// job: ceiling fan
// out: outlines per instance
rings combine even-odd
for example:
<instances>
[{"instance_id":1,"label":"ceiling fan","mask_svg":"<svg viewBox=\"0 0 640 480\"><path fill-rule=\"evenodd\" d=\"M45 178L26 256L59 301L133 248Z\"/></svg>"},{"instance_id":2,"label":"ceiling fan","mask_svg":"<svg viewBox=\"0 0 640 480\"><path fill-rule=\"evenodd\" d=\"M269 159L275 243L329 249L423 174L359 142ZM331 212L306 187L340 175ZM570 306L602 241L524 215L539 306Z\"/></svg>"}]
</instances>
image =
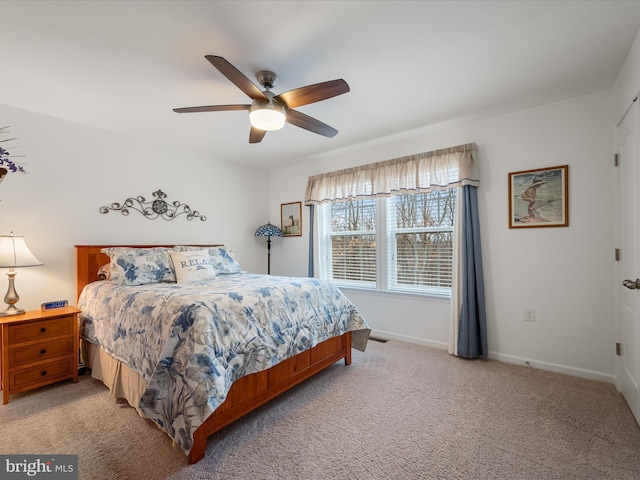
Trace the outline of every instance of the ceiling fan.
<instances>
[{"instance_id":1,"label":"ceiling fan","mask_svg":"<svg viewBox=\"0 0 640 480\"><path fill-rule=\"evenodd\" d=\"M256 78L265 91L262 91L234 66L221 56L205 55L206 59L233 83L253 100L251 104L218 105L180 108L172 109L178 113L209 112L222 111L249 110L251 127L249 139L249 143L259 143L264 137L267 131L277 130L283 127L285 122L318 134L331 138L337 134L338 130L314 118L292 109L305 105L328 99L349 92L350 88L344 80L340 79L310 85L292 90L275 96L270 90L278 83L278 76L272 71L261 71L256 74Z\"/></svg>"}]
</instances>

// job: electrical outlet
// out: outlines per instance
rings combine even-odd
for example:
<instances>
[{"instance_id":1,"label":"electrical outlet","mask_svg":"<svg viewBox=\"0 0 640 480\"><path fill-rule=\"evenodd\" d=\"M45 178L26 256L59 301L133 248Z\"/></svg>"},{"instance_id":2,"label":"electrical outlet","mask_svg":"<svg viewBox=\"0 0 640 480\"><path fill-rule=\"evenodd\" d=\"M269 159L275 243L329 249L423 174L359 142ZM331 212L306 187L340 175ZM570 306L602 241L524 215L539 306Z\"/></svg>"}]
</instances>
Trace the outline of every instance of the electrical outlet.
<instances>
[{"instance_id":1,"label":"electrical outlet","mask_svg":"<svg viewBox=\"0 0 640 480\"><path fill-rule=\"evenodd\" d=\"M525 308L524 311L524 320L530 322L534 322L536 321L535 316L535 309L531 308Z\"/></svg>"}]
</instances>

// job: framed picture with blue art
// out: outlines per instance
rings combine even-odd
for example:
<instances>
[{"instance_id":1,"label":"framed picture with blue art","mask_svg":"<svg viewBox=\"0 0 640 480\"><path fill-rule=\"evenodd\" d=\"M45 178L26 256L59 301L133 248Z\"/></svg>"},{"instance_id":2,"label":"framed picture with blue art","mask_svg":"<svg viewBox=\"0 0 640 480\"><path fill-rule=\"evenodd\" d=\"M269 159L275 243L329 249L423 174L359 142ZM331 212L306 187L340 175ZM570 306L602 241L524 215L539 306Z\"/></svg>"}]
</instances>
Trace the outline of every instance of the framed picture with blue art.
<instances>
[{"instance_id":1,"label":"framed picture with blue art","mask_svg":"<svg viewBox=\"0 0 640 480\"><path fill-rule=\"evenodd\" d=\"M544 168L509 173L509 228L554 227L565 227L569 225L568 196L568 165Z\"/></svg>"},{"instance_id":2,"label":"framed picture with blue art","mask_svg":"<svg viewBox=\"0 0 640 480\"><path fill-rule=\"evenodd\" d=\"M291 236L302 236L301 213L301 202L293 202L281 204L281 228L284 237Z\"/></svg>"}]
</instances>

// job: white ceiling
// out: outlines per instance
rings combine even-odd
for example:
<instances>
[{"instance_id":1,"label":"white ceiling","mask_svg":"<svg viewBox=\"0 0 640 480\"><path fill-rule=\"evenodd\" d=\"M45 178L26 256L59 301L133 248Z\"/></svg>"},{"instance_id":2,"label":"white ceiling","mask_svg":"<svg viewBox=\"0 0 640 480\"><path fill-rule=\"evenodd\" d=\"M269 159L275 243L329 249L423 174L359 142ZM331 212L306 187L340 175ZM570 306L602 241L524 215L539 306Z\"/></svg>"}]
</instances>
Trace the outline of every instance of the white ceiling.
<instances>
[{"instance_id":1,"label":"white ceiling","mask_svg":"<svg viewBox=\"0 0 640 480\"><path fill-rule=\"evenodd\" d=\"M270 169L302 162L329 151L443 123L501 113L612 87L640 26L640 1L193 1L4 1L0 2L2 40L0 44L0 103L130 136L162 146L170 145L258 168ZM216 104L250 103L249 99L203 57L207 54L223 56L253 81L258 70L274 70L281 80L273 90L276 94L306 85L343 77L352 89L347 94L297 109L340 130L332 140L287 124L283 130L269 133L260 144L248 144L249 123L246 111L178 114L172 108ZM0 125L10 125L11 119L4 118Z\"/></svg>"}]
</instances>

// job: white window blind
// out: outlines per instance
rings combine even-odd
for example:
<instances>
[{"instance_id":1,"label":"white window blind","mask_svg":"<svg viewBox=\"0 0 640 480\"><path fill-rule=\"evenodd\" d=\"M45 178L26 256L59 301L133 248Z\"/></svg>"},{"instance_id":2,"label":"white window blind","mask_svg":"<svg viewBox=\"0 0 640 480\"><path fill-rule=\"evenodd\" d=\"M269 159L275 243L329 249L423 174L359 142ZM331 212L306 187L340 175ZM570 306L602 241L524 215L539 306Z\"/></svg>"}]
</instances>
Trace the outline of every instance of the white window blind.
<instances>
[{"instance_id":1,"label":"white window blind","mask_svg":"<svg viewBox=\"0 0 640 480\"><path fill-rule=\"evenodd\" d=\"M456 189L424 193L400 195L389 198L348 201L320 206L321 225L319 230L322 278L334 280L341 285L394 291L449 296L451 287L453 259L453 225L455 210Z\"/></svg>"},{"instance_id":2,"label":"white window blind","mask_svg":"<svg viewBox=\"0 0 640 480\"><path fill-rule=\"evenodd\" d=\"M452 281L453 257L453 229L455 213L456 189L409 195L399 195L386 200L387 213L386 217L387 235L386 261L388 266L388 275L387 282L389 290L399 290L423 292L439 295L449 295Z\"/></svg>"},{"instance_id":3,"label":"white window blind","mask_svg":"<svg viewBox=\"0 0 640 480\"><path fill-rule=\"evenodd\" d=\"M327 204L322 210L321 238L323 239L322 251L324 260L321 265L321 269L323 278L331 278L346 284L371 287L376 285L377 268L376 255L376 200L358 200L332 204Z\"/></svg>"}]
</instances>

